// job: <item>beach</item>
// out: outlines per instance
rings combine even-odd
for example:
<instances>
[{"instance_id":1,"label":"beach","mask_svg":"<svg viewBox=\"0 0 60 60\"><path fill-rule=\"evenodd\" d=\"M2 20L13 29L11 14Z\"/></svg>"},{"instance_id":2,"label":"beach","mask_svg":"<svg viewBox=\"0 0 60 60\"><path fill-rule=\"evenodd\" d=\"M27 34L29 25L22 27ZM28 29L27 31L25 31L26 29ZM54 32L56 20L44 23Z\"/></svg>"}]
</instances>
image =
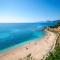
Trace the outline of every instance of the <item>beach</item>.
<instances>
[{"instance_id":1,"label":"beach","mask_svg":"<svg viewBox=\"0 0 60 60\"><path fill-rule=\"evenodd\" d=\"M3 54L0 54L0 60L28 60L26 59L30 60L34 60L32 59L36 60L40 60L44 58L45 58L46 55L48 55L48 53L54 49L56 41L56 37L57 37L55 33L48 31L46 31L46 36L43 38L39 40L37 40L33 42L28 42L30 43L23 45L25 46L17 47L17 48Z\"/></svg>"}]
</instances>

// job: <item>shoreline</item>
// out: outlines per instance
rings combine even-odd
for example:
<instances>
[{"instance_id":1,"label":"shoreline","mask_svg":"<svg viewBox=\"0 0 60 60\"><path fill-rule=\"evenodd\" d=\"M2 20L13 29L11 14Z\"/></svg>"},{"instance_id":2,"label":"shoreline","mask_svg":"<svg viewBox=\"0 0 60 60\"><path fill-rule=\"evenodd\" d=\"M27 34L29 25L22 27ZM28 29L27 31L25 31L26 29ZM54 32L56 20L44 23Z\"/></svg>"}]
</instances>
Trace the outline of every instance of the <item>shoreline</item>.
<instances>
[{"instance_id":1,"label":"shoreline","mask_svg":"<svg viewBox=\"0 0 60 60\"><path fill-rule=\"evenodd\" d=\"M15 49L12 51L6 53L2 55L0 53L0 60L20 60L18 59L24 60L25 59L26 60L29 55L31 55L29 56L33 58L31 59L39 60L45 58L43 57L49 53L50 50L51 52L51 47L55 44L56 40L56 35L54 33L47 31L46 30L47 35L43 38L40 40L36 40L35 42L31 42L21 47L19 47Z\"/></svg>"},{"instance_id":2,"label":"shoreline","mask_svg":"<svg viewBox=\"0 0 60 60\"><path fill-rule=\"evenodd\" d=\"M17 44L13 46L0 51L0 54L3 54L10 51L23 46L32 42L35 42L41 40L46 36L46 32L44 32L44 34L41 38L41 36L37 38L29 40L30 41L26 41L22 43Z\"/></svg>"}]
</instances>

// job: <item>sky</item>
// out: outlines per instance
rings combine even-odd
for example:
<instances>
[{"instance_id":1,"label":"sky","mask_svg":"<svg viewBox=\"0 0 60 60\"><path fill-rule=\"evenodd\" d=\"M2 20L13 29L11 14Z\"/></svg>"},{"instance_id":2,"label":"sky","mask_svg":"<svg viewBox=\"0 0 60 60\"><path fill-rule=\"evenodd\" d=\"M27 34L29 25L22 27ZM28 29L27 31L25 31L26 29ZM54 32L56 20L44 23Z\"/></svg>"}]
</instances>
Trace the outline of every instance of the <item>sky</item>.
<instances>
[{"instance_id":1,"label":"sky","mask_svg":"<svg viewBox=\"0 0 60 60\"><path fill-rule=\"evenodd\" d=\"M60 0L0 0L0 24L2 22L6 23L4 22L8 23L7 22L13 23L11 22L16 22L14 23L19 22L19 23L22 22L32 22L45 21L52 20L50 21L55 20L56 20L60 19Z\"/></svg>"}]
</instances>

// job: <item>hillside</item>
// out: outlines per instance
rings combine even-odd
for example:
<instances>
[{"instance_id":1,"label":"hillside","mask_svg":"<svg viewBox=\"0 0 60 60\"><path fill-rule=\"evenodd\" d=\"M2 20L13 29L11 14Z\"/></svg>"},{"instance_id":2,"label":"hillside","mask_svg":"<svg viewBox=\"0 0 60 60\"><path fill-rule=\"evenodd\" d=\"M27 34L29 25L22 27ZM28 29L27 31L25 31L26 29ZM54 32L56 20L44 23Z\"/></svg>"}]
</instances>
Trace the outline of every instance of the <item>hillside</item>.
<instances>
[{"instance_id":1,"label":"hillside","mask_svg":"<svg viewBox=\"0 0 60 60\"><path fill-rule=\"evenodd\" d=\"M60 22L58 22L55 26L51 26L47 29L51 31L52 31L57 34L58 38L57 38L55 47L53 51L49 53L49 56L45 59L48 60L60 60Z\"/></svg>"}]
</instances>

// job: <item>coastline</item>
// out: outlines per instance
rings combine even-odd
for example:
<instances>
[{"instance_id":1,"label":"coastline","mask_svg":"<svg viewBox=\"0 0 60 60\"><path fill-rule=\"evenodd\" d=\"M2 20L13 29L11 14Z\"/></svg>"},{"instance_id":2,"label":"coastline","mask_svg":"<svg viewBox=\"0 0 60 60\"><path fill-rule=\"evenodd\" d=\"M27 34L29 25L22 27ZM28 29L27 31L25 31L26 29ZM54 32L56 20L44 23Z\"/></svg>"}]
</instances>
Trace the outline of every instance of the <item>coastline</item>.
<instances>
[{"instance_id":1,"label":"coastline","mask_svg":"<svg viewBox=\"0 0 60 60\"><path fill-rule=\"evenodd\" d=\"M51 52L51 47L55 44L56 40L54 39L56 39L56 35L53 33L49 31L46 31L47 34L43 39L34 41L35 42L31 42L21 47L19 47L15 49L12 51L6 53L2 55L0 53L0 60L17 60L21 59L22 60L26 60L28 56L29 58L31 57L32 59L39 60L45 58L43 57L49 53L50 50ZM29 56L29 55L30 55L30 56Z\"/></svg>"},{"instance_id":2,"label":"coastline","mask_svg":"<svg viewBox=\"0 0 60 60\"><path fill-rule=\"evenodd\" d=\"M38 37L38 38L31 39L27 41L25 41L21 43L15 45L2 50L0 50L0 54L3 54L10 51L15 49L19 47L21 47L29 43L38 41L45 37L46 36L46 32L45 31L43 35Z\"/></svg>"}]
</instances>

